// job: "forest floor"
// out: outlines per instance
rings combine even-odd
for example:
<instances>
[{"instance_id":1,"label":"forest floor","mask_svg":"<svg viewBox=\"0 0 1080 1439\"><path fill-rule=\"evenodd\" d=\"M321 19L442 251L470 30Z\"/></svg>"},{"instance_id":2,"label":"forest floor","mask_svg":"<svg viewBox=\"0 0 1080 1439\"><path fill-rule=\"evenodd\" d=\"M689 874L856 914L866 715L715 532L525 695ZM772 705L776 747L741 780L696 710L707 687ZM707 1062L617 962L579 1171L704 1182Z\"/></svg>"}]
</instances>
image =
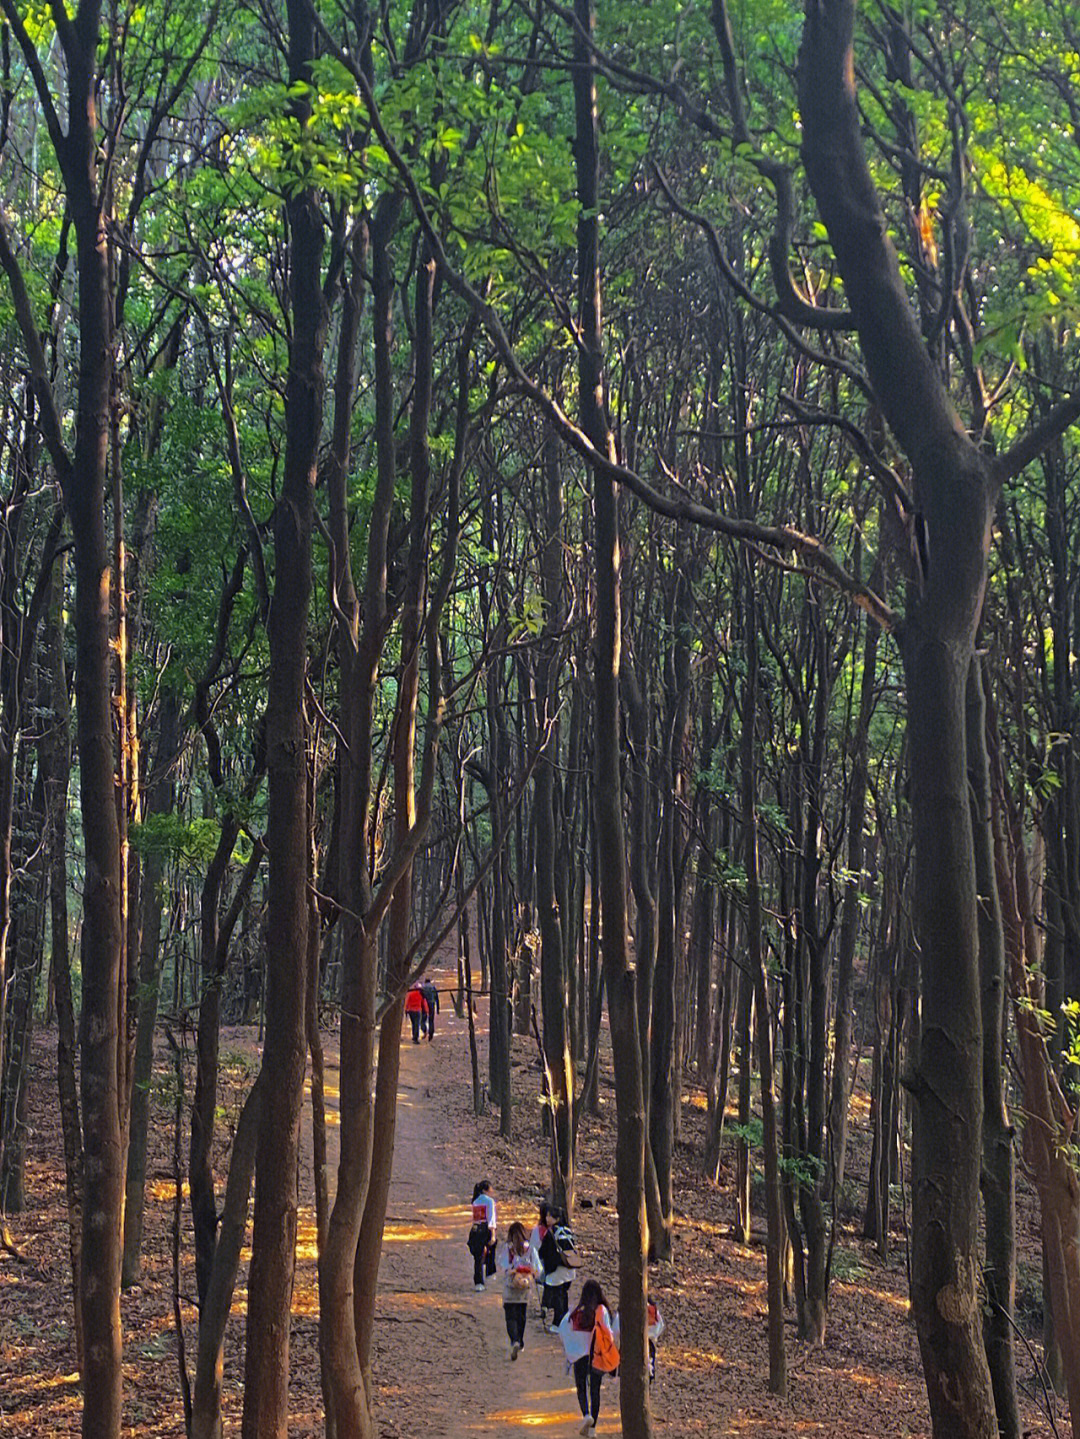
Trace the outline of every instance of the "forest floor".
<instances>
[{"instance_id":1,"label":"forest floor","mask_svg":"<svg viewBox=\"0 0 1080 1439\"><path fill-rule=\"evenodd\" d=\"M557 1338L544 1334L531 1305L523 1355L510 1363L497 1283L475 1294L465 1239L473 1181L487 1176L498 1201L500 1233L517 1217L531 1228L547 1169L534 1040L513 1038L514 1141L499 1139L497 1112L473 1115L467 1027L445 1004L433 1044L403 1042L394 1174L380 1282L375 1363L380 1439L470 1439L532 1430L571 1435L580 1421ZM788 1397L767 1395L764 1254L759 1242L744 1248L731 1234L733 1206L727 1145L719 1188L700 1176L704 1096L687 1091L676 1168L677 1233L674 1262L654 1267L649 1282L667 1320L653 1396L657 1434L752 1439L808 1434L846 1439L920 1439L929 1429L916 1340L907 1305L904 1236L898 1225L886 1263L860 1237L857 1215L844 1220L836 1242L828 1340L820 1350L799 1343L788 1320ZM32 1070L29 1207L11 1223L26 1264L0 1258L0 1435L64 1439L79 1433L79 1399L71 1327L61 1139L55 1094L55 1033L37 1036ZM138 1286L123 1297L127 1434L141 1437L183 1435L172 1268L174 1074L163 1045L154 1087L144 1272ZM608 1066L602 1067L600 1115L581 1122L575 1231L588 1267L612 1298L617 1294L613 1092ZM297 1276L293 1306L291 1435L304 1439L321 1434L310 1135L306 1134ZM222 1039L221 1174L240 1103L259 1065L253 1030L227 1030ZM1021 1325L1031 1327L1038 1287L1038 1217L1024 1193L1018 1209ZM237 1291L226 1356L225 1435L239 1435L245 1289ZM1056 1432L1038 1403L1032 1355L1020 1344L1017 1355L1027 1436L1048 1439ZM193 1359L196 1320L185 1201L179 1290L188 1365ZM866 1173L867 1115L857 1093L851 1167L856 1178ZM336 1046L326 1036L330 1161L335 1160ZM600 1433L618 1434L618 1383L605 1380ZM486 1072L486 1027L478 1027L482 1072ZM1059 1435L1069 1432L1061 1404L1054 1413Z\"/></svg>"}]
</instances>

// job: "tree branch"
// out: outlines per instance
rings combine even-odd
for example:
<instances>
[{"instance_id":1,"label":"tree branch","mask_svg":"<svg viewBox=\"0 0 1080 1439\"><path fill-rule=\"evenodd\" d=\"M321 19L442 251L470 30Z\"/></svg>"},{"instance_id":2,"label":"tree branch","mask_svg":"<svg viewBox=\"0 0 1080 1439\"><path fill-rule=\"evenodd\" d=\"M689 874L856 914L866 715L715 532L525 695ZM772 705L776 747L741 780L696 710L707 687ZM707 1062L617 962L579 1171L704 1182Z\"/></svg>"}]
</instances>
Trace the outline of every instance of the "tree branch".
<instances>
[{"instance_id":1,"label":"tree branch","mask_svg":"<svg viewBox=\"0 0 1080 1439\"><path fill-rule=\"evenodd\" d=\"M1014 446L996 459L993 470L1000 484L1019 474L1027 465L1037 458L1057 439L1080 418L1080 391L1060 402L1025 434Z\"/></svg>"}]
</instances>

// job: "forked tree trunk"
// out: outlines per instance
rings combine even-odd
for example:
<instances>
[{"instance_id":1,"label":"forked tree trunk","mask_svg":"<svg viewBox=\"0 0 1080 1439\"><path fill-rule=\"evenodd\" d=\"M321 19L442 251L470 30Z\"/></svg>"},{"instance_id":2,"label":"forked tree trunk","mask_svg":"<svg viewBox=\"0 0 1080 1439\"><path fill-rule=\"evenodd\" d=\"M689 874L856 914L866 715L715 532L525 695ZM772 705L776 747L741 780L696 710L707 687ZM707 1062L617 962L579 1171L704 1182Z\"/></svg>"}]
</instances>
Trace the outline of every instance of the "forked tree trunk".
<instances>
[{"instance_id":1,"label":"forked tree trunk","mask_svg":"<svg viewBox=\"0 0 1080 1439\"><path fill-rule=\"evenodd\" d=\"M982 604L997 475L968 439L923 341L864 154L854 79L854 0L824 0L808 8L799 65L799 94L803 123L802 155L808 180L833 247L872 385L885 417L911 463L920 552L901 646L907 686L915 866L913 903L922 979L921 1033L914 1068L912 1299L936 1439L992 1439L998 1430L980 1324L978 1227L983 1113L981 1024L975 866L967 784L964 705L967 676Z\"/></svg>"}]
</instances>

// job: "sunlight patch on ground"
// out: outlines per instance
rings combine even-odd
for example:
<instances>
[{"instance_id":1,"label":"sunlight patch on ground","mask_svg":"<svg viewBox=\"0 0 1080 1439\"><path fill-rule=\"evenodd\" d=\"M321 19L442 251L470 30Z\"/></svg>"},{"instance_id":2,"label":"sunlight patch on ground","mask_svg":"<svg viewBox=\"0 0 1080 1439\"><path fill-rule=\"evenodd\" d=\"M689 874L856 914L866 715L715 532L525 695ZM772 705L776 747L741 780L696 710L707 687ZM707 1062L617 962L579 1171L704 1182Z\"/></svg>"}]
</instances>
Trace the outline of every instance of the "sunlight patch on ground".
<instances>
[{"instance_id":1,"label":"sunlight patch on ground","mask_svg":"<svg viewBox=\"0 0 1080 1439\"><path fill-rule=\"evenodd\" d=\"M415 1292L400 1291L379 1294L380 1306L384 1305L395 1308L416 1309L425 1309L436 1307L442 1310L463 1311L467 1307L461 1301L449 1301L445 1296L435 1292Z\"/></svg>"},{"instance_id":2,"label":"sunlight patch on ground","mask_svg":"<svg viewBox=\"0 0 1080 1439\"><path fill-rule=\"evenodd\" d=\"M147 1184L146 1191L148 1197L159 1202L172 1201L175 1197L175 1180L171 1179L159 1179ZM181 1188L182 1197L186 1199L190 1197L189 1182L183 1181Z\"/></svg>"},{"instance_id":3,"label":"sunlight patch on ground","mask_svg":"<svg viewBox=\"0 0 1080 1439\"><path fill-rule=\"evenodd\" d=\"M857 1295L886 1304L906 1315L910 1310L910 1302L908 1297L900 1295L866 1285L839 1281L835 1281L836 1288L840 1293Z\"/></svg>"},{"instance_id":4,"label":"sunlight patch on ground","mask_svg":"<svg viewBox=\"0 0 1080 1439\"><path fill-rule=\"evenodd\" d=\"M317 1225L313 1220L305 1219L298 1219L296 1256L300 1260L315 1260L318 1256L318 1244Z\"/></svg>"},{"instance_id":5,"label":"sunlight patch on ground","mask_svg":"<svg viewBox=\"0 0 1080 1439\"><path fill-rule=\"evenodd\" d=\"M387 1224L384 1233L384 1241L394 1243L429 1242L435 1240L440 1240L445 1237L443 1233L437 1230L420 1225L402 1224Z\"/></svg>"},{"instance_id":6,"label":"sunlight patch on ground","mask_svg":"<svg viewBox=\"0 0 1080 1439\"><path fill-rule=\"evenodd\" d=\"M295 1316L309 1317L317 1315L319 1311L318 1296L314 1286L305 1286L294 1289L291 1307L291 1313Z\"/></svg>"},{"instance_id":7,"label":"sunlight patch on ground","mask_svg":"<svg viewBox=\"0 0 1080 1439\"><path fill-rule=\"evenodd\" d=\"M481 1431L493 1424L515 1425L530 1428L550 1427L565 1424L575 1419L580 1420L580 1414L567 1411L556 1413L545 1413L530 1411L526 1409L511 1409L489 1415L471 1427Z\"/></svg>"},{"instance_id":8,"label":"sunlight patch on ground","mask_svg":"<svg viewBox=\"0 0 1080 1439\"><path fill-rule=\"evenodd\" d=\"M661 1349L658 1359L665 1369L684 1371L698 1371L716 1368L746 1368L741 1364L733 1365L731 1360L721 1354L690 1346L664 1345Z\"/></svg>"},{"instance_id":9,"label":"sunlight patch on ground","mask_svg":"<svg viewBox=\"0 0 1080 1439\"><path fill-rule=\"evenodd\" d=\"M78 1372L65 1375L57 1375L51 1378L42 1378L35 1376L28 1376L24 1379L17 1379L11 1382L7 1392L21 1397L35 1395L48 1391L70 1386L79 1386L80 1376Z\"/></svg>"}]
</instances>

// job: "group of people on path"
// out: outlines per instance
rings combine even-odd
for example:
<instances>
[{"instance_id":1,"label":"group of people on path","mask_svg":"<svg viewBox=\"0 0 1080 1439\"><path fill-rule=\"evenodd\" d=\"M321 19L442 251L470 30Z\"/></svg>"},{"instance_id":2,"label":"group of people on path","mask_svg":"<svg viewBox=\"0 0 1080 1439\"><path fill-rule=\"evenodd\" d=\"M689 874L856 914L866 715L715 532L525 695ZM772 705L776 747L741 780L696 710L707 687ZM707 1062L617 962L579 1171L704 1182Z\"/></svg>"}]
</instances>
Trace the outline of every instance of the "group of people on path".
<instances>
[{"instance_id":1,"label":"group of people on path","mask_svg":"<svg viewBox=\"0 0 1080 1439\"><path fill-rule=\"evenodd\" d=\"M412 1043L418 1044L423 1033L430 1042L434 1037L435 1029L435 1017L439 1011L439 991L432 979L428 978L414 984L406 994L405 1011L409 1018L412 1030Z\"/></svg>"},{"instance_id":2,"label":"group of people on path","mask_svg":"<svg viewBox=\"0 0 1080 1439\"><path fill-rule=\"evenodd\" d=\"M538 1222L529 1236L521 1222L510 1223L505 1243L497 1245L497 1211L489 1180L481 1180L474 1188L468 1246L473 1258L473 1283L478 1293L486 1290L486 1280L498 1271L503 1278L502 1300L511 1361L518 1359L524 1345L529 1295L540 1287L540 1314L545 1332L551 1332L546 1313L551 1311L551 1325L562 1341L568 1369L573 1371L579 1406L584 1420L579 1433L589 1435L595 1430L599 1417L603 1376L617 1375L619 1363L619 1314L612 1314L598 1280L586 1279L576 1308L569 1309L569 1287L581 1263L565 1216L544 1201L540 1204ZM665 1326L657 1304L648 1303L650 1384L654 1376L656 1344Z\"/></svg>"}]
</instances>

